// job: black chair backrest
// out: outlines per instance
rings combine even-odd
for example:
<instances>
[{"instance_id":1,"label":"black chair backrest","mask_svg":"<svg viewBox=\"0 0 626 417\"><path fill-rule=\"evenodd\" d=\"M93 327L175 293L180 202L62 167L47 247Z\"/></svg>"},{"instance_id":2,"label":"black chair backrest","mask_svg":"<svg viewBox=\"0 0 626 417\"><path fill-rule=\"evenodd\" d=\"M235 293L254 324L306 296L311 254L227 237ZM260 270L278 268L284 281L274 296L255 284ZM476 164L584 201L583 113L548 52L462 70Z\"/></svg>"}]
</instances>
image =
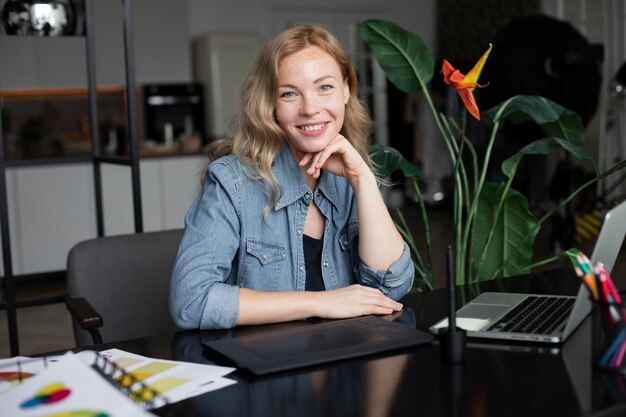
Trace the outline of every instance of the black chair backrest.
<instances>
[{"instance_id":1,"label":"black chair backrest","mask_svg":"<svg viewBox=\"0 0 626 417\"><path fill-rule=\"evenodd\" d=\"M168 310L168 297L170 277L183 229L172 230L103 237L78 243L71 250L68 256L67 273L67 291L70 297L84 297L103 317L103 326L100 330L104 343L159 334L175 329ZM90 334L74 323L74 331L77 346L85 346L93 344Z\"/></svg>"}]
</instances>

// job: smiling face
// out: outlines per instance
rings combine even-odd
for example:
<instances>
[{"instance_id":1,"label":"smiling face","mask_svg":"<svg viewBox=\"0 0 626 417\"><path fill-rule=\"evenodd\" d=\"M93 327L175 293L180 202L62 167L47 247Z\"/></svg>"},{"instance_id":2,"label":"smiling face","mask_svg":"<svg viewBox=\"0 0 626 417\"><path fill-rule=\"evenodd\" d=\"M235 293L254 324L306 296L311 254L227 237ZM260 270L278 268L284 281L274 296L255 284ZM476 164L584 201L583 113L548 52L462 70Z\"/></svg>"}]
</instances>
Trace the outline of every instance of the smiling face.
<instances>
[{"instance_id":1,"label":"smiling face","mask_svg":"<svg viewBox=\"0 0 626 417\"><path fill-rule=\"evenodd\" d=\"M275 113L281 129L285 132L288 143L293 152L297 150L306 153L314 153L323 150L337 135L343 126L345 111L345 106L349 99L350 92L347 84L341 74L339 66L332 56L316 46L311 46L282 58L278 66L278 88Z\"/></svg>"}]
</instances>

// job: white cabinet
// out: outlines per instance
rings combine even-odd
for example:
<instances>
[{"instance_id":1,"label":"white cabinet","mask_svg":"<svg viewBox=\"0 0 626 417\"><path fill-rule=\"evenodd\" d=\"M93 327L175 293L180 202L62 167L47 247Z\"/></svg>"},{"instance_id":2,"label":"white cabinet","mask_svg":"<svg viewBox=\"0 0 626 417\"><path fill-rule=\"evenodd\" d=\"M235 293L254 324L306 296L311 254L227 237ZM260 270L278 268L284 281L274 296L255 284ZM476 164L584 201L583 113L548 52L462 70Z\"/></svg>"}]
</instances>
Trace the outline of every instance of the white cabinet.
<instances>
[{"instance_id":1,"label":"white cabinet","mask_svg":"<svg viewBox=\"0 0 626 417\"><path fill-rule=\"evenodd\" d=\"M104 226L105 235L111 235L133 233L135 229L134 222L131 176L131 167L103 164L102 169L102 191ZM159 177L157 160L140 160L141 200L144 231L158 230L162 211L158 204L159 198L158 193L159 187L158 183Z\"/></svg>"},{"instance_id":2,"label":"white cabinet","mask_svg":"<svg viewBox=\"0 0 626 417\"><path fill-rule=\"evenodd\" d=\"M7 168L7 187L13 270L15 275L61 270L65 270L67 253L76 242L96 237L96 223L93 178L93 169L90 163ZM147 158L140 160L140 172L144 231L182 228L186 211L200 188L200 178L206 164L206 156L195 155L177 157ZM134 227L130 167L102 164L103 201L105 236L134 232Z\"/></svg>"},{"instance_id":3,"label":"white cabinet","mask_svg":"<svg viewBox=\"0 0 626 417\"><path fill-rule=\"evenodd\" d=\"M180 228L184 226L184 216L191 202L200 189L201 174L204 170L207 160L205 156L183 156L177 157L142 159L140 163L141 196L144 231L153 231ZM129 167L113 166L103 166L103 203L105 230L105 235L112 235L134 232L131 178Z\"/></svg>"},{"instance_id":4,"label":"white cabinet","mask_svg":"<svg viewBox=\"0 0 626 417\"><path fill-rule=\"evenodd\" d=\"M47 271L65 269L65 258L68 251L74 243L95 236L95 212L91 166L86 164L61 165L11 168L6 170L10 233L13 267L14 274L43 272Z\"/></svg>"},{"instance_id":5,"label":"white cabinet","mask_svg":"<svg viewBox=\"0 0 626 417\"><path fill-rule=\"evenodd\" d=\"M159 183L162 187L159 194L161 198L160 205L162 209L160 229L171 229L184 227L184 215L189 207L190 203L200 190L202 177L207 161L207 157L201 157L194 160L193 161L187 158L173 158L163 159L163 165L161 171L162 178Z\"/></svg>"}]
</instances>

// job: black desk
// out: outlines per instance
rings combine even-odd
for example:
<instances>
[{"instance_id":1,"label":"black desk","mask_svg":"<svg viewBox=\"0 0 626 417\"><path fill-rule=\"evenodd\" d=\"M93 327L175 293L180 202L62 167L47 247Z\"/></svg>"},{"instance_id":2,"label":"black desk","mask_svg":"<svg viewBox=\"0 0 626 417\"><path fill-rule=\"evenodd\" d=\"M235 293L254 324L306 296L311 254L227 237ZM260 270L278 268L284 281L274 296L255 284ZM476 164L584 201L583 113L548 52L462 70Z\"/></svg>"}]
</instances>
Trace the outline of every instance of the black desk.
<instances>
[{"instance_id":1,"label":"black desk","mask_svg":"<svg viewBox=\"0 0 626 417\"><path fill-rule=\"evenodd\" d=\"M563 346L491 343L470 341L464 365L452 366L441 362L437 343L365 359L347 361L286 374L255 378L240 370L228 376L237 380L238 384L155 410L156 414L164 416L394 416L535 416L626 415L626 411L619 412L620 404L626 403L626 379L596 372L592 368L593 341L601 336L596 316L591 315ZM192 331L107 345L103 348L115 347L147 356L193 362L225 364L205 355L200 340L228 337L234 334L257 333L285 326L316 325L309 321L263 326L243 327L227 331ZM575 294L580 281L569 271L563 270L507 279L458 288L459 299L463 304L482 290L492 290L543 293ZM408 295L403 301L406 306L404 319L411 321L420 329L425 329L447 314L446 290L435 290L427 293Z\"/></svg>"}]
</instances>

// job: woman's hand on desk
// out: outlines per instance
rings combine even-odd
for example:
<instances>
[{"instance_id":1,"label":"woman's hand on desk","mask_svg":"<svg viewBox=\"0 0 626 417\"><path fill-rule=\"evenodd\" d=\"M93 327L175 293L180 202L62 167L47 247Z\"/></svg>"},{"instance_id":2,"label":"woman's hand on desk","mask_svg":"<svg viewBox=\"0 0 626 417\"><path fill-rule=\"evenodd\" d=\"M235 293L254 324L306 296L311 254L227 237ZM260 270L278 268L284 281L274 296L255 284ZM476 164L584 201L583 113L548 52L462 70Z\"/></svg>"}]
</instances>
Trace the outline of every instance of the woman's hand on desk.
<instances>
[{"instance_id":1,"label":"woman's hand on desk","mask_svg":"<svg viewBox=\"0 0 626 417\"><path fill-rule=\"evenodd\" d=\"M402 310L403 305L383 295L379 289L358 285L353 285L342 288L316 292L294 291L260 291L243 288L239 288L239 312L237 325L263 324L317 317L328 319L342 319L374 314L379 315L387 315Z\"/></svg>"},{"instance_id":2,"label":"woman's hand on desk","mask_svg":"<svg viewBox=\"0 0 626 417\"><path fill-rule=\"evenodd\" d=\"M321 318L335 319L356 317L365 315L376 314L390 314L402 310L403 305L387 297L378 289L356 284L342 288L313 293L320 304L317 316Z\"/></svg>"}]
</instances>

